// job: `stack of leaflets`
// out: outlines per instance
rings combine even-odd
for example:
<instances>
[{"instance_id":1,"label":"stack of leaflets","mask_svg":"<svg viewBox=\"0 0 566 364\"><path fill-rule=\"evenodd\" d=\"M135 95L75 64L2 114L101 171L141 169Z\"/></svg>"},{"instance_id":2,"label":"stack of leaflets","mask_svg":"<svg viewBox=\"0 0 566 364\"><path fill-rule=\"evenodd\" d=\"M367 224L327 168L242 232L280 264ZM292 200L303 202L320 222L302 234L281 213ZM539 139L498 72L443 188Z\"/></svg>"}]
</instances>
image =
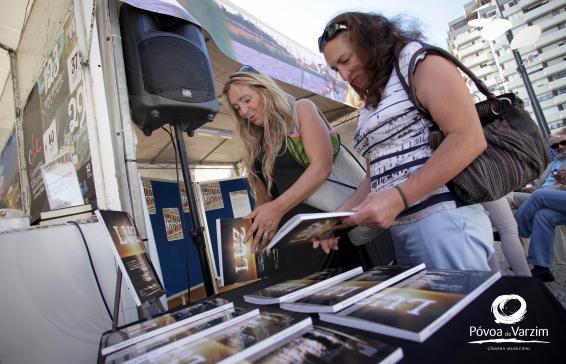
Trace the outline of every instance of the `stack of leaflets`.
<instances>
[{"instance_id":1,"label":"stack of leaflets","mask_svg":"<svg viewBox=\"0 0 566 364\"><path fill-rule=\"evenodd\" d=\"M319 290L350 278L363 272L361 266L347 271L340 269L330 269L315 273L300 279L286 281L260 290L252 294L243 296L246 302L257 304L273 304L296 300L311 294Z\"/></svg>"},{"instance_id":2,"label":"stack of leaflets","mask_svg":"<svg viewBox=\"0 0 566 364\"><path fill-rule=\"evenodd\" d=\"M282 342L275 348L270 348L268 353L261 352L245 359L258 364L299 363L307 364L326 363L330 364L339 363L354 363L358 364L375 363L395 363L402 359L403 353L401 348L386 344L373 340L367 340L362 337L349 335L323 327L314 326L312 330L308 331L297 337L291 338Z\"/></svg>"},{"instance_id":3,"label":"stack of leaflets","mask_svg":"<svg viewBox=\"0 0 566 364\"><path fill-rule=\"evenodd\" d=\"M288 220L277 232L266 248L268 250L272 249L276 244L287 243L287 244L304 243L308 243L314 240L329 238L335 235L335 231L349 227L341 224L341 219L348 216L352 216L353 212L341 211L336 212L313 213L305 214L299 214Z\"/></svg>"},{"instance_id":4,"label":"stack of leaflets","mask_svg":"<svg viewBox=\"0 0 566 364\"><path fill-rule=\"evenodd\" d=\"M253 238L244 239L252 224L251 219L237 218L220 218L216 220L217 241L219 256L219 261L221 286L244 282L273 275L278 268L278 252L276 249L272 251L267 251L257 254L253 253L252 244Z\"/></svg>"},{"instance_id":5,"label":"stack of leaflets","mask_svg":"<svg viewBox=\"0 0 566 364\"><path fill-rule=\"evenodd\" d=\"M338 313L319 313L321 320L347 326L419 342L423 342L465 307L481 293L500 278L500 272L480 271L425 270L390 288L386 288Z\"/></svg>"},{"instance_id":6,"label":"stack of leaflets","mask_svg":"<svg viewBox=\"0 0 566 364\"><path fill-rule=\"evenodd\" d=\"M158 335L163 333L214 315L218 313L225 313L233 310L234 305L230 302L220 298L213 298L200 301L180 310L157 317L151 320L128 326L117 331L103 334L101 340L101 354L104 356Z\"/></svg>"},{"instance_id":7,"label":"stack of leaflets","mask_svg":"<svg viewBox=\"0 0 566 364\"><path fill-rule=\"evenodd\" d=\"M137 363L170 363L175 362L198 363L237 363L259 352L265 351L285 339L299 335L312 328L312 321L310 317L289 316L284 314L264 312L251 318L234 324L230 320L228 326L212 334L187 342L181 340L174 342L131 359L125 362L130 364Z\"/></svg>"},{"instance_id":8,"label":"stack of leaflets","mask_svg":"<svg viewBox=\"0 0 566 364\"><path fill-rule=\"evenodd\" d=\"M286 302L280 304L281 308L288 310L307 313L324 312L337 312L384 288L392 285L424 269L425 265L424 263L414 267L405 267L395 266L375 267L368 271L349 279L317 291L310 295L292 302Z\"/></svg>"}]
</instances>

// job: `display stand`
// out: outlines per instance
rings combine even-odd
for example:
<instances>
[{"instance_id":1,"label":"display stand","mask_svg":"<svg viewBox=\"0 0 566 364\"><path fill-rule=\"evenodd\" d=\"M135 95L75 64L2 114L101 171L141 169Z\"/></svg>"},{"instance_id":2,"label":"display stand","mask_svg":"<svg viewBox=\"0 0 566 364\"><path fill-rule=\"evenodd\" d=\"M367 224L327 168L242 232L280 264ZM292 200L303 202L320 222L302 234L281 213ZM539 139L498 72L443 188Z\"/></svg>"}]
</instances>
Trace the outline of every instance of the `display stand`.
<instances>
[{"instance_id":1,"label":"display stand","mask_svg":"<svg viewBox=\"0 0 566 364\"><path fill-rule=\"evenodd\" d=\"M153 302L146 301L142 303L142 305L137 307L138 313L138 317L141 319L149 320L161 314L166 312L165 308L161 303L159 299L158 299ZM119 308L121 296L122 278L122 272L118 267L117 273L115 293L114 300L114 304L112 320L112 331L118 331L118 326Z\"/></svg>"}]
</instances>

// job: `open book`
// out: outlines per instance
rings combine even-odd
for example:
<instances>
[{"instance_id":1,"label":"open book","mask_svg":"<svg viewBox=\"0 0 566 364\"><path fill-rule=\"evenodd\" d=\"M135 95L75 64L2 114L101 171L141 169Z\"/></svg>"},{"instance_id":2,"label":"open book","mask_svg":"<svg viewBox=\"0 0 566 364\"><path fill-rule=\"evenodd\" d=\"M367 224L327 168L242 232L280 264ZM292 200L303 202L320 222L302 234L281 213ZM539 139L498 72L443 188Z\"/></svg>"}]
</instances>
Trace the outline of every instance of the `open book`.
<instances>
[{"instance_id":1,"label":"open book","mask_svg":"<svg viewBox=\"0 0 566 364\"><path fill-rule=\"evenodd\" d=\"M101 340L101 354L104 356L158 335L163 333L221 312L227 312L227 310L233 309L233 303L220 298L213 298L200 301L174 312L165 314L150 320L124 327L119 330L103 334Z\"/></svg>"},{"instance_id":2,"label":"open book","mask_svg":"<svg viewBox=\"0 0 566 364\"><path fill-rule=\"evenodd\" d=\"M352 277L362 273L363 269L359 267L346 271L342 269L329 269L309 275L303 278L282 282L247 295L242 296L246 302L257 304L272 304L295 300L299 299L315 292L316 291Z\"/></svg>"},{"instance_id":3,"label":"open book","mask_svg":"<svg viewBox=\"0 0 566 364\"><path fill-rule=\"evenodd\" d=\"M292 311L309 313L322 312L336 312L343 309L380 290L396 283L424 269L425 265L424 263L414 267L387 266L381 267L375 267L354 277L317 291L312 294L295 301L281 303L281 308Z\"/></svg>"},{"instance_id":4,"label":"open book","mask_svg":"<svg viewBox=\"0 0 566 364\"><path fill-rule=\"evenodd\" d=\"M220 218L216 220L217 241L219 254L221 286L244 282L272 275L278 269L278 252L276 249L272 251L264 251L258 254L254 253L252 247L253 238L251 237L247 240L244 239L252 223L251 219L237 218Z\"/></svg>"},{"instance_id":5,"label":"open book","mask_svg":"<svg viewBox=\"0 0 566 364\"><path fill-rule=\"evenodd\" d=\"M321 320L360 329L419 342L423 342L501 277L499 272L483 271L426 270L409 278L390 288L386 288L379 292L362 300L338 313L319 313Z\"/></svg>"},{"instance_id":6,"label":"open book","mask_svg":"<svg viewBox=\"0 0 566 364\"><path fill-rule=\"evenodd\" d=\"M137 306L141 306L143 302L152 301L156 300L165 293L164 289L149 258L144 245L130 216L127 212L106 210L96 210L95 212L98 219L104 226L115 256L117 264L130 291Z\"/></svg>"},{"instance_id":7,"label":"open book","mask_svg":"<svg viewBox=\"0 0 566 364\"><path fill-rule=\"evenodd\" d=\"M299 243L307 243L314 239L323 239L333 237L335 232L347 227L341 224L341 218L350 216L354 213L350 211L339 211L337 212L327 212L319 213L297 214L286 222L277 232L266 248L268 250L274 247L276 244L285 242L290 244Z\"/></svg>"}]
</instances>

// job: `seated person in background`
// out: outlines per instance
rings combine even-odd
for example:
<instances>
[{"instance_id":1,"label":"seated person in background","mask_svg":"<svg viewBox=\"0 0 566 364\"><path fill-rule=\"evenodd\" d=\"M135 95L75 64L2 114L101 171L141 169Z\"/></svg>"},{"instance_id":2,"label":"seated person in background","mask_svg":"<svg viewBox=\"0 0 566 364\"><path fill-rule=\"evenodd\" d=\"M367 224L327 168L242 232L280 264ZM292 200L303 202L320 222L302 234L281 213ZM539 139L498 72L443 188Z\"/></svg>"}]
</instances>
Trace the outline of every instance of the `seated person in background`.
<instances>
[{"instance_id":1,"label":"seated person in background","mask_svg":"<svg viewBox=\"0 0 566 364\"><path fill-rule=\"evenodd\" d=\"M308 99L296 100L290 95L284 92L272 79L249 66L244 66L229 76L222 92L229 105L229 110L236 122L236 128L243 143L243 161L256 201L255 209L246 217L254 221L248 234L254 236L254 248L256 252L262 250L273 237L280 226L296 214L323 212L302 202L320 186L331 172L333 157L328 125L322 118L315 104ZM313 250L310 244L290 244L286 246L277 245L280 270L312 272L331 267L352 268L361 265L360 248L356 247L348 240L342 251L327 255L319 250ZM311 163L305 168L296 161L287 148L287 135L300 131L306 155Z\"/></svg>"},{"instance_id":2,"label":"seated person in background","mask_svg":"<svg viewBox=\"0 0 566 364\"><path fill-rule=\"evenodd\" d=\"M565 190L566 186L557 182L555 175L557 171L566 167L566 128L563 128L549 137L549 145L555 152L556 158L550 162L545 170L539 178L537 183L533 188L534 191L548 188ZM507 197L509 204L513 210L517 210L529 197L531 193L521 192L511 192Z\"/></svg>"},{"instance_id":3,"label":"seated person in background","mask_svg":"<svg viewBox=\"0 0 566 364\"><path fill-rule=\"evenodd\" d=\"M493 240L491 224L483 207L478 204L464 206L445 185L484 151L487 145L473 101L464 80L455 66L447 60L434 55L422 55L414 75L414 83L419 100L447 136L434 152L427 142L432 120L422 117L400 84L394 65L398 60L402 76L407 80L409 60L420 47L421 33L402 29L399 23L377 14L351 12L338 15L328 23L319 40L319 48L331 68L353 87L363 103L354 140L354 148L367 159L368 175L353 195L340 206L339 210L355 210L355 214L343 220L347 224L390 228L399 265L413 266L424 262L430 268L466 270L489 270L488 260L493 252ZM314 242L314 248L320 245L326 253L338 248L338 237Z\"/></svg>"},{"instance_id":4,"label":"seated person in background","mask_svg":"<svg viewBox=\"0 0 566 364\"><path fill-rule=\"evenodd\" d=\"M553 188L542 188L532 193L530 197L524 202L515 215L517 221L520 236L527 238L530 237L530 241L528 255L528 263L535 265L531 272L533 277L537 277L546 282L554 281L554 277L550 270L553 254L553 243L555 232L555 227L562 224L566 224L566 191ZM566 183L566 169L562 169L555 174L557 182L564 186Z\"/></svg>"}]
</instances>

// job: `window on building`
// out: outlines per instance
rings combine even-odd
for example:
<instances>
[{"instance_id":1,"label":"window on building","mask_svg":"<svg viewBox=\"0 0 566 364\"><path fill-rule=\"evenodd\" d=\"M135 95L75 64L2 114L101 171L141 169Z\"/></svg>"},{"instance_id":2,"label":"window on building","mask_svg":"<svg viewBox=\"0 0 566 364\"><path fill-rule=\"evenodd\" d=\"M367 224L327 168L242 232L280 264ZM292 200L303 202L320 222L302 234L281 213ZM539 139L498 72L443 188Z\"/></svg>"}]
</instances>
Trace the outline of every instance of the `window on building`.
<instances>
[{"instance_id":1,"label":"window on building","mask_svg":"<svg viewBox=\"0 0 566 364\"><path fill-rule=\"evenodd\" d=\"M566 87L562 87L564 88L557 89L556 92L558 95L566 93Z\"/></svg>"},{"instance_id":2,"label":"window on building","mask_svg":"<svg viewBox=\"0 0 566 364\"><path fill-rule=\"evenodd\" d=\"M566 70L563 70L548 77L548 78L550 82L566 77Z\"/></svg>"},{"instance_id":3,"label":"window on building","mask_svg":"<svg viewBox=\"0 0 566 364\"><path fill-rule=\"evenodd\" d=\"M548 100L553 98L554 96L552 92L547 92L538 96L537 97L538 101L541 102Z\"/></svg>"},{"instance_id":4,"label":"window on building","mask_svg":"<svg viewBox=\"0 0 566 364\"><path fill-rule=\"evenodd\" d=\"M535 9L548 3L550 1L548 0L540 0L523 8L523 13L525 13L525 14Z\"/></svg>"}]
</instances>

